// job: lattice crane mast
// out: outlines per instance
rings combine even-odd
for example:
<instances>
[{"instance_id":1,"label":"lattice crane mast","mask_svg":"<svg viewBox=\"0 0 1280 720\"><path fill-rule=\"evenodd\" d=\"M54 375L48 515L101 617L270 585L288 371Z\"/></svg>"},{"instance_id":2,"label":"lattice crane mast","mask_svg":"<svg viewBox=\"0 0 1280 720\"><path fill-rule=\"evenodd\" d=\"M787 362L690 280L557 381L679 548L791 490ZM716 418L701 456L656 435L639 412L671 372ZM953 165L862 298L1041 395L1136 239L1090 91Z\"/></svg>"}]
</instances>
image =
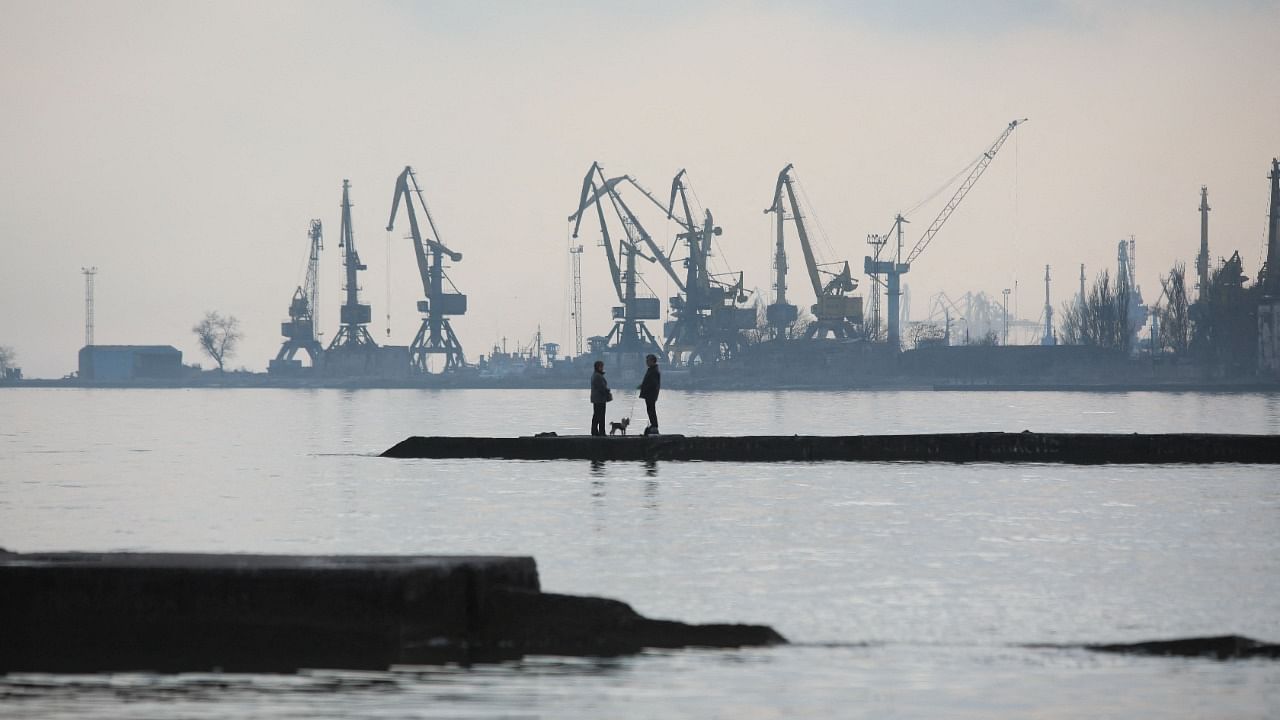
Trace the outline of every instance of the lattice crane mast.
<instances>
[{"instance_id":1,"label":"lattice crane mast","mask_svg":"<svg viewBox=\"0 0 1280 720\"><path fill-rule=\"evenodd\" d=\"M659 249L618 193L617 186L626 180L626 175L607 179L600 165L594 162L584 177L578 208L567 219L574 224L571 237L578 238L583 217L590 208L595 208L601 234L601 243L605 248L610 270L610 277L620 304L612 308L614 325L604 339L602 348L594 343L590 350L594 354L607 350L621 354L647 354L666 355L644 321L661 319L660 304L657 297L639 297L638 292L639 279L636 260L642 258L649 262L658 262L657 258L644 254L639 245L644 242L652 251ZM606 198L623 226L626 238L617 238L616 253L604 205Z\"/></svg>"},{"instance_id":2,"label":"lattice crane mast","mask_svg":"<svg viewBox=\"0 0 1280 720\"><path fill-rule=\"evenodd\" d=\"M389 220L386 228L388 232L394 230L394 222L402 200L409 220L410 231L425 298L417 303L417 308L425 317L409 349L411 365L420 372L429 372L429 357L436 354L445 356L444 371L452 371L465 366L465 357L460 343L450 324L449 316L465 314L467 307L467 296L458 292L444 272L444 261L446 257L453 262L461 261L463 254L451 250L440 242L440 236L412 168L407 165L397 179ZM414 197L427 219L430 235L423 235L415 209Z\"/></svg>"},{"instance_id":3,"label":"lattice crane mast","mask_svg":"<svg viewBox=\"0 0 1280 720\"><path fill-rule=\"evenodd\" d=\"M812 308L816 320L806 328L804 335L808 338L826 338L829 334L838 339L849 339L857 336L856 326L862 322L861 298L851 295L858 285L853 278L847 261L821 264L817 261L804 220L804 216L794 188L793 165L789 163L778 175L772 205L763 212L776 214L776 249L775 270L777 274L775 282L776 293L775 302L766 308L766 315L775 337L781 337L797 316L796 307L786 301L786 285L785 220L789 218L794 224L816 301ZM832 266L840 268L834 271L827 268Z\"/></svg>"},{"instance_id":4,"label":"lattice crane mast","mask_svg":"<svg viewBox=\"0 0 1280 720\"><path fill-rule=\"evenodd\" d=\"M701 221L689 197L690 190L685 169L681 169L673 179L668 202L664 204L632 177L626 176L629 182L680 227L675 240L685 246L684 259L677 263L659 249L655 254L681 293L668 301L672 318L664 328L665 348L673 364L692 364L696 362L713 362L731 357L742 349L746 342L741 331L755 328L755 308L738 306L750 298L744 287L743 273L714 274L709 270L709 259L713 254L713 239L722 234L722 229L715 225L712 213L703 209ZM683 277L677 273L676 264L684 265Z\"/></svg>"},{"instance_id":5,"label":"lattice crane mast","mask_svg":"<svg viewBox=\"0 0 1280 720\"><path fill-rule=\"evenodd\" d=\"M351 217L351 205L349 197L350 182L344 178L339 248L345 249L343 260L345 271L345 301L340 310L340 327L328 349L333 350L337 348L373 348L378 346L365 327L371 320L371 306L359 302L358 272L368 269L361 261L356 248Z\"/></svg>"},{"instance_id":6,"label":"lattice crane mast","mask_svg":"<svg viewBox=\"0 0 1280 720\"><path fill-rule=\"evenodd\" d=\"M901 275L909 272L911 265L928 246L964 198L978 181L1005 142L1017 127L1028 120L1024 118L1011 121L996 139L973 164L971 170L952 196L908 254L904 262L902 258L902 225L908 221L900 214L895 217L893 228L889 234L869 236L868 242L877 247L875 256L864 257L864 272L872 277L875 282L880 283L879 275L885 275L888 300L888 343L896 352L900 347L900 320L899 303ZM896 239L896 252L893 260L879 260L879 253L889 239Z\"/></svg>"},{"instance_id":7,"label":"lattice crane mast","mask_svg":"<svg viewBox=\"0 0 1280 720\"><path fill-rule=\"evenodd\" d=\"M322 348L317 336L316 328L319 324L317 316L319 294L318 279L319 256L323 246L323 236L321 219L311 219L308 235L310 246L309 257L304 285L297 287L290 304L289 312L290 320L281 324L281 333L286 338L276 358L269 365L269 369L283 369L292 361L299 350L308 353L313 368L318 366L321 358Z\"/></svg>"}]
</instances>

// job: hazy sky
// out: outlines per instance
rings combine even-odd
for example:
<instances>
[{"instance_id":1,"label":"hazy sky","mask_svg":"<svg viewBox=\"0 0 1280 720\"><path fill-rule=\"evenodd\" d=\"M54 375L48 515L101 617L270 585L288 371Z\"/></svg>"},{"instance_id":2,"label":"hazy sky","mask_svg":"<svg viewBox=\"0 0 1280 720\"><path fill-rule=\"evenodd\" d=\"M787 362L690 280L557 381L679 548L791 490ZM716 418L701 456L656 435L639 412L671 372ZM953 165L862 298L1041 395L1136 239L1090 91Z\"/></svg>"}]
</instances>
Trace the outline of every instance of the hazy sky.
<instances>
[{"instance_id":1,"label":"hazy sky","mask_svg":"<svg viewBox=\"0 0 1280 720\"><path fill-rule=\"evenodd\" d=\"M1268 161L1280 153L1280 3L886 2L482 3L0 2L0 199L0 345L12 346L28 376L57 377L74 370L84 324L82 266L98 266L96 341L100 344L173 344L188 362L203 362L189 328L210 308L239 317L247 338L230 365L262 370L277 350L290 296L303 277L310 217L325 223L321 317L326 343L336 328L341 262L337 244L342 179L351 179L357 244L369 269L361 280L378 341L407 345L420 322L414 306L421 293L404 219L385 232L395 177L406 164L414 166L446 243L466 256L449 271L472 308L454 324L471 361L505 336L511 346L529 342L540 322L546 338L571 347L567 222L587 167L598 159L610 174L632 174L663 196L680 167L723 229L719 262L746 271L747 285L769 294L771 241L768 206L778 170L792 162L836 256L860 269L867 233L887 231L894 213L914 206L979 154L1012 118L1030 117L908 276L913 318L925 315L930 295L1018 287L1019 314L1033 319L1041 313L1043 265L1053 265L1055 307L1074 293L1080 268L1114 268L1117 240L1137 235L1139 281L1149 301L1158 294L1157 276L1178 258L1191 265L1198 246L1198 187L1210 186L1212 254L1239 249L1252 276L1264 252ZM583 234L586 334L606 333L613 296L593 227ZM946 194L912 214L910 245L937 212ZM809 302L796 248L791 283ZM671 294L656 266L645 277L661 297ZM655 236L672 229L654 220Z\"/></svg>"}]
</instances>

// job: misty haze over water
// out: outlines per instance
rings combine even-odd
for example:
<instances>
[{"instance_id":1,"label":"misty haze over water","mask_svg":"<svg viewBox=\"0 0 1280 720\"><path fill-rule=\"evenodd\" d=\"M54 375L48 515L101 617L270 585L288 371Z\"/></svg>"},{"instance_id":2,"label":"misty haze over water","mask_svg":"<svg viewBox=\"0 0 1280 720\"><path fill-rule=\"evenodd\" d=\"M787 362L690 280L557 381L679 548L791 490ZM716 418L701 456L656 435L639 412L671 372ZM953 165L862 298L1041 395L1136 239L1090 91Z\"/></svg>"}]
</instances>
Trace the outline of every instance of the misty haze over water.
<instances>
[{"instance_id":1,"label":"misty haze over water","mask_svg":"<svg viewBox=\"0 0 1280 720\"><path fill-rule=\"evenodd\" d=\"M1237 633L1273 642L1280 638L1280 493L1273 470L1258 466L1061 466L1057 465L628 463L384 460L374 455L409 434L514 434L585 429L591 409L579 391L98 390L10 389L0 396L0 545L12 550L111 550L308 553L487 553L535 555L546 590L621 598L652 617L770 623L796 644L766 650L655 652L618 660L533 659L499 666L405 669L389 673L317 672L294 676L14 676L0 681L1 707L26 717L406 716L683 717L1024 717L1037 711L1062 716L1266 718L1280 706L1280 675L1273 662L1097 656L1080 650L1028 649L1028 643L1119 642L1165 637ZM1180 393L669 393L663 394L664 426L698 434L967 430L1280 432L1280 403L1269 395Z\"/></svg>"}]
</instances>

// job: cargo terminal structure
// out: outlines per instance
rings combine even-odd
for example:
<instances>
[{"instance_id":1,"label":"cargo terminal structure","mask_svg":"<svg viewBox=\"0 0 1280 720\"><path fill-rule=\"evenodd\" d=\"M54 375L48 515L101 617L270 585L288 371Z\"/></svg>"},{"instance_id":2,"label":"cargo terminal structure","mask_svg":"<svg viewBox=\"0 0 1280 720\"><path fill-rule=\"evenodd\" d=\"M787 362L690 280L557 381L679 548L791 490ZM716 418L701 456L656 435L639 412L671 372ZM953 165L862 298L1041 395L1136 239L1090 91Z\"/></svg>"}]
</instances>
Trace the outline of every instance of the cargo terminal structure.
<instances>
[{"instance_id":1,"label":"cargo terminal structure","mask_svg":"<svg viewBox=\"0 0 1280 720\"><path fill-rule=\"evenodd\" d=\"M830 386L847 387L988 381L1003 373L1044 382L1189 380L1195 371L1171 366L1187 358L1164 347L1171 288L1161 277L1164 292L1149 308L1138 293L1133 236L1120 243L1115 277L1124 279L1126 336L1121 353L1063 331L1074 309L1088 301L1082 265L1080 294L1057 310L1052 303L1049 265L1044 268L1044 303L1039 320L1010 314L1009 293L968 292L955 301L940 292L929 296L927 319L908 322L908 292L902 281L1025 119L1010 121L987 147L948 182L953 192L913 246L905 242L913 210L895 214L890 231L866 237L872 247L859 277L827 238L813 236L821 227L790 163L777 174L767 214L773 215L771 294L752 289L743 272L726 263L727 233L710 208L700 207L685 168L675 173L666 196L658 196L630 174L609 174L595 161L583 177L573 212L568 215L573 302L574 355L559 353L561 343L541 341L508 354L505 343L469 361L454 325L470 310L470 298L455 285L448 271L464 259L457 245L443 242L416 172L408 165L396 176L387 231L403 220L424 292L416 307L423 317L416 336L406 345L379 344L370 333L371 307L360 298L362 263L352 227L351 183L344 181L339 243L345 275L338 332L325 348L318 341L316 269L323 243L319 219L308 232L308 274L292 296L280 351L270 368L271 375L325 383L466 386L487 384L576 387L594 359L605 359L610 368L641 368L644 354L659 356L678 387ZM1280 378L1280 273L1267 272L1278 263L1270 259L1259 274L1259 287L1241 296L1256 317L1257 371ZM606 277L616 299L607 329L583 336L582 266L589 275ZM1230 261L1211 269L1207 249L1207 191L1201 191L1201 250L1195 261L1202 285L1214 278L1244 277ZM1273 166L1270 255L1275 255L1276 171ZM1141 356L1171 367L1117 370ZM808 282L796 285L788 275L794 263ZM652 290L660 282L675 291L665 299ZM593 237L600 254L581 241Z\"/></svg>"}]
</instances>

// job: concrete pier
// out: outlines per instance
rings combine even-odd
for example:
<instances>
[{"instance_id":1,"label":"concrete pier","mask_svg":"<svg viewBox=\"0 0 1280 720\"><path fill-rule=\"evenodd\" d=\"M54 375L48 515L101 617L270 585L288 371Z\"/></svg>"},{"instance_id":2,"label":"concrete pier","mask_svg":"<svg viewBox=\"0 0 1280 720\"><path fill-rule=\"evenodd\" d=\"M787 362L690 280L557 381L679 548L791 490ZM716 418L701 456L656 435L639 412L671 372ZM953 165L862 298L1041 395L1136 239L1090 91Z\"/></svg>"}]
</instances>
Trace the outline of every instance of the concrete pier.
<instances>
[{"instance_id":1,"label":"concrete pier","mask_svg":"<svg viewBox=\"0 0 1280 720\"><path fill-rule=\"evenodd\" d=\"M619 600L541 593L536 565L530 557L368 556L313 556L91 553L24 554L0 552L0 672L204 671L289 672L302 668L384 669L394 664L496 661L530 654L613 655L637 652L645 647L733 647L787 642L769 627L750 625L695 625L644 618Z\"/></svg>"},{"instance_id":2,"label":"concrete pier","mask_svg":"<svg viewBox=\"0 0 1280 720\"><path fill-rule=\"evenodd\" d=\"M410 437L382 453L383 458L488 458L540 460L561 459L650 461L655 460L692 460L746 462L803 461L1039 462L1081 464L1251 463L1280 464L1280 436L1208 434L1142 434L998 433L832 436L748 436L688 437L680 435L608 437L566 436L501 438L495 437Z\"/></svg>"}]
</instances>

